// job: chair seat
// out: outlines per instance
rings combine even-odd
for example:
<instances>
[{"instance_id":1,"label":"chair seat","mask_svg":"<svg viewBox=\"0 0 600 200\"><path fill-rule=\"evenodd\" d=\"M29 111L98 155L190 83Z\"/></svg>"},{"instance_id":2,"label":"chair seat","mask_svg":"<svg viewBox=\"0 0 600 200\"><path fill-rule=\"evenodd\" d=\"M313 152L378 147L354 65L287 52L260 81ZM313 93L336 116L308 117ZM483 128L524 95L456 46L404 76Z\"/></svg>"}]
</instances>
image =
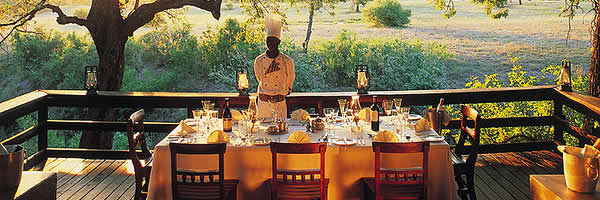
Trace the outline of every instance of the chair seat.
<instances>
[{"instance_id":1,"label":"chair seat","mask_svg":"<svg viewBox=\"0 0 600 200\"><path fill-rule=\"evenodd\" d=\"M181 183L177 185L177 194L178 196L173 199L185 199L183 200L192 199L218 199L219 193L219 184L215 184L213 183L209 184L193 183ZM236 197L235 193L237 192L237 185L240 181L236 179L227 179L224 181L225 199L230 199L230 197Z\"/></svg>"},{"instance_id":2,"label":"chair seat","mask_svg":"<svg viewBox=\"0 0 600 200\"><path fill-rule=\"evenodd\" d=\"M464 157L455 153L454 151L449 151L451 152L451 156L452 164L455 165L462 165L466 164L466 161Z\"/></svg>"},{"instance_id":3,"label":"chair seat","mask_svg":"<svg viewBox=\"0 0 600 200\"><path fill-rule=\"evenodd\" d=\"M422 184L411 184L407 185L393 184L381 184L380 192L385 199L423 199L423 195L424 185ZM375 199L375 185L376 185L374 177L362 177L361 181L365 186L369 190L365 192L369 198Z\"/></svg>"},{"instance_id":4,"label":"chair seat","mask_svg":"<svg viewBox=\"0 0 600 200\"><path fill-rule=\"evenodd\" d=\"M297 183L287 184L283 183L283 180L279 179L278 183L279 189L279 199L320 199L320 180L318 180L314 183L308 184L301 184ZM327 194L329 179L325 178L325 191ZM268 183L271 188L272 179L268 179Z\"/></svg>"}]
</instances>

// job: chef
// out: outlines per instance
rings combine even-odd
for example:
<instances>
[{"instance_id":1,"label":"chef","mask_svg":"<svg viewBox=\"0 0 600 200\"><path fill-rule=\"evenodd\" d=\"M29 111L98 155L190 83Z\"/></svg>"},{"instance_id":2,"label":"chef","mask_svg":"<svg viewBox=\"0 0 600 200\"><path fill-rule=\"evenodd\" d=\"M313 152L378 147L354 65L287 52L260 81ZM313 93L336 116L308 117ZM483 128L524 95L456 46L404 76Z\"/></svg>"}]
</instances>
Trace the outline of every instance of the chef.
<instances>
[{"instance_id":1,"label":"chef","mask_svg":"<svg viewBox=\"0 0 600 200\"><path fill-rule=\"evenodd\" d=\"M257 91L259 96L258 101L258 118L272 117L274 113L279 118L283 118L287 117L287 113L286 96L292 91L292 87L295 77L294 64L292 59L279 51L278 47L281 41L280 38L282 21L279 15L272 14L265 17L266 28L266 41L267 51L263 53L255 58L254 67L255 76L258 82L258 87Z\"/></svg>"}]
</instances>

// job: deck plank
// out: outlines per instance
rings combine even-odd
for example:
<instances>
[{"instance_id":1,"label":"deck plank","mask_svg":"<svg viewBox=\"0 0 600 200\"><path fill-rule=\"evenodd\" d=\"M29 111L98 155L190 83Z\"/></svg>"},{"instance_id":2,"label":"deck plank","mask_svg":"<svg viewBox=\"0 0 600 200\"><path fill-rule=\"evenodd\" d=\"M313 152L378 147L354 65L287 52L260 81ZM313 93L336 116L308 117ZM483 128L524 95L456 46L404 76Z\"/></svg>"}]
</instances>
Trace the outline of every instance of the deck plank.
<instances>
[{"instance_id":1,"label":"deck plank","mask_svg":"<svg viewBox=\"0 0 600 200\"><path fill-rule=\"evenodd\" d=\"M562 173L563 168L561 155L550 151L535 151L529 152L486 154L480 154L475 171L475 180L477 197L481 200L529 199L529 174L535 174ZM59 199L82 199L86 200L97 199L133 199L135 187L133 174L130 164L127 160L93 160L62 158L50 158L44 167L44 171L53 171L59 174L58 189Z\"/></svg>"},{"instance_id":2,"label":"deck plank","mask_svg":"<svg viewBox=\"0 0 600 200\"><path fill-rule=\"evenodd\" d=\"M124 181L131 176L127 171L127 162L120 160L114 162L121 165L115 170L101 182L91 191L81 198L83 200L104 199L111 194L118 185L116 184Z\"/></svg>"}]
</instances>

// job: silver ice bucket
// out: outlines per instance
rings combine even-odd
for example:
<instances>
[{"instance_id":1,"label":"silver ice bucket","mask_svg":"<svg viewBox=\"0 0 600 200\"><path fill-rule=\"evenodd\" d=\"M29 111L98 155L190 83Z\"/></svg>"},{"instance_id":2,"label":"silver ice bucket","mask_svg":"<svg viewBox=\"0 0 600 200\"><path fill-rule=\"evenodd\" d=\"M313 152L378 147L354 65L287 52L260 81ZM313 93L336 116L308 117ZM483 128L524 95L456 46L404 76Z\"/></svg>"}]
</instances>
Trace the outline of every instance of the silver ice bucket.
<instances>
[{"instance_id":1,"label":"silver ice bucket","mask_svg":"<svg viewBox=\"0 0 600 200\"><path fill-rule=\"evenodd\" d=\"M598 181L599 169L599 159L596 157L579 157L578 155L582 150L583 148L564 146L559 146L558 148L563 154L563 159L564 171L566 183L568 189L576 192L591 193L595 191L596 185Z\"/></svg>"},{"instance_id":2,"label":"silver ice bucket","mask_svg":"<svg viewBox=\"0 0 600 200\"><path fill-rule=\"evenodd\" d=\"M8 196L9 200L13 198L20 183L21 178L23 169L24 162L25 152L23 147L19 145L6 145L6 149L11 153L4 155L0 155L0 196Z\"/></svg>"}]
</instances>

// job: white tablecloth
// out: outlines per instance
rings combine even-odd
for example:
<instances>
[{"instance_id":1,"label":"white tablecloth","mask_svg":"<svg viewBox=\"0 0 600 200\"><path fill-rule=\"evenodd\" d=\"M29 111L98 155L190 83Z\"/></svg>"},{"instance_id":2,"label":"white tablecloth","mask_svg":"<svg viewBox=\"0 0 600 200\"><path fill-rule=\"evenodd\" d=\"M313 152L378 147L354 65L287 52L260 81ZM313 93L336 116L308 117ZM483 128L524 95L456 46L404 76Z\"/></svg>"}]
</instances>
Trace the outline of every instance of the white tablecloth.
<instances>
[{"instance_id":1,"label":"white tablecloth","mask_svg":"<svg viewBox=\"0 0 600 200\"><path fill-rule=\"evenodd\" d=\"M362 177L374 177L374 154L370 145L371 140L367 139L364 145L342 147L334 145L327 146L325 167L326 177L330 179L328 194L328 198L332 200L361 199L364 192L359 180ZM237 146L229 144L225 156L225 179L240 179L237 189L238 199L247 199L251 200L269 199L270 193L266 181L272 176L271 161L271 153L268 146ZM450 156L449 145L443 141L431 144L429 155L428 199L445 199L454 200L457 196ZM155 146L153 164L149 185L148 200L161 200L172 199L170 172L170 153L166 139ZM319 168L319 155L287 155L283 154L278 156L280 168L294 169L311 168ZM382 167L395 168L404 168L420 166L422 157L418 154L396 154L382 156ZM178 156L178 167L193 169L214 169L218 168L216 156ZM286 135L270 136L276 141L287 142L287 137L295 130L306 130L302 127L296 127L290 126L290 130ZM356 133L351 133L348 128L336 128L335 133L341 137L356 137ZM313 142L317 141L324 133L309 133ZM264 133L257 133L254 137L270 137ZM175 133L179 128L178 126L170 135ZM413 140L417 138L412 131Z\"/></svg>"}]
</instances>

